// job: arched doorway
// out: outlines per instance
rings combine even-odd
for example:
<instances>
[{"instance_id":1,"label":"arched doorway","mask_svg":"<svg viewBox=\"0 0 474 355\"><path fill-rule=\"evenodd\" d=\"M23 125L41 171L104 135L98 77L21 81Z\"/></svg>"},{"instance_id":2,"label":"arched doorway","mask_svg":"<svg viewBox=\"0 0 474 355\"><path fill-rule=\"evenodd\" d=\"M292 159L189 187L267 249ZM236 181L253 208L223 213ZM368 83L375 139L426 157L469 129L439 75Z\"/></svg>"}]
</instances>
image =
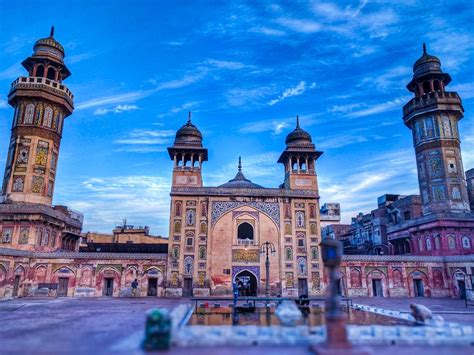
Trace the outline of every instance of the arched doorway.
<instances>
[{"instance_id":1,"label":"arched doorway","mask_svg":"<svg viewBox=\"0 0 474 355\"><path fill-rule=\"evenodd\" d=\"M244 270L239 273L235 276L235 281L238 287L239 295L244 296L257 296L257 279L255 275L248 270Z\"/></svg>"}]
</instances>

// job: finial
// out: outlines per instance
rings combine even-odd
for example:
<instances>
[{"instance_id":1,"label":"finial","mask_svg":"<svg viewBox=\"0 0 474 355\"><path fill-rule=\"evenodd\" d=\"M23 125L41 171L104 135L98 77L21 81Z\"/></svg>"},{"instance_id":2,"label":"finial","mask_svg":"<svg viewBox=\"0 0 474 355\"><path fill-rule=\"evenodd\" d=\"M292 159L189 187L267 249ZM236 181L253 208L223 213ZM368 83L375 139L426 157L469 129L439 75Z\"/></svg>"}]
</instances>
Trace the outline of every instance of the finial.
<instances>
[{"instance_id":1,"label":"finial","mask_svg":"<svg viewBox=\"0 0 474 355\"><path fill-rule=\"evenodd\" d=\"M423 44L423 54L427 54L426 45L424 41Z\"/></svg>"},{"instance_id":2,"label":"finial","mask_svg":"<svg viewBox=\"0 0 474 355\"><path fill-rule=\"evenodd\" d=\"M53 37L54 35L54 24L51 28L50 35L50 37Z\"/></svg>"},{"instance_id":3,"label":"finial","mask_svg":"<svg viewBox=\"0 0 474 355\"><path fill-rule=\"evenodd\" d=\"M188 124L191 124L191 111L189 111L188 114Z\"/></svg>"},{"instance_id":4,"label":"finial","mask_svg":"<svg viewBox=\"0 0 474 355\"><path fill-rule=\"evenodd\" d=\"M299 115L297 115L296 120L297 118L296 123L296 128L300 128L299 121Z\"/></svg>"},{"instance_id":5,"label":"finial","mask_svg":"<svg viewBox=\"0 0 474 355\"><path fill-rule=\"evenodd\" d=\"M240 172L242 171L241 156L239 156L238 169L239 173Z\"/></svg>"}]
</instances>

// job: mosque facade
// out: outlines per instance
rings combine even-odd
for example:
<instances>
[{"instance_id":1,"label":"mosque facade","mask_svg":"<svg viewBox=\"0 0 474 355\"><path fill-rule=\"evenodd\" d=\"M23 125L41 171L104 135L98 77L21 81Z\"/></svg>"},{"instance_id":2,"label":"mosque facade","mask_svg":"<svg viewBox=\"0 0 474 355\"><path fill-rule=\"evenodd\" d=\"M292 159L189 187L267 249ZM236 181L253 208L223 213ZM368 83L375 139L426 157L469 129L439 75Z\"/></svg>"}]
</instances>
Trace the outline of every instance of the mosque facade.
<instances>
[{"instance_id":1,"label":"mosque facade","mask_svg":"<svg viewBox=\"0 0 474 355\"><path fill-rule=\"evenodd\" d=\"M310 134L300 127L299 119L282 144L282 153L276 163L282 166L281 186L262 187L246 178L244 164L239 160L235 177L219 186L203 186L203 176L209 156L201 133L191 118L177 131L173 145L168 149L172 170L171 196L168 240L152 238L146 229L123 226L110 237L93 234L82 235L83 215L67 207L52 205L61 140L65 121L74 111L74 97L63 81L71 74L64 62L64 47L55 39L53 29L50 36L36 41L32 55L22 63L29 74L12 82L8 100L14 111L0 204L0 297L57 296L130 296L132 280L138 279L140 296L164 297L231 295L234 283L242 295L323 296L327 284L320 253L321 234L318 181L316 163L322 152L318 151ZM440 60L425 51L415 64L413 79L407 87L416 95L404 108L404 121L413 133L423 211L423 215L387 231L390 250L398 250L400 255L344 255L340 275L340 292L346 296L421 297L468 297L472 293L474 265L474 219L470 208L461 156L458 124L464 112L458 94L444 90L452 78L441 70Z\"/></svg>"}]
</instances>

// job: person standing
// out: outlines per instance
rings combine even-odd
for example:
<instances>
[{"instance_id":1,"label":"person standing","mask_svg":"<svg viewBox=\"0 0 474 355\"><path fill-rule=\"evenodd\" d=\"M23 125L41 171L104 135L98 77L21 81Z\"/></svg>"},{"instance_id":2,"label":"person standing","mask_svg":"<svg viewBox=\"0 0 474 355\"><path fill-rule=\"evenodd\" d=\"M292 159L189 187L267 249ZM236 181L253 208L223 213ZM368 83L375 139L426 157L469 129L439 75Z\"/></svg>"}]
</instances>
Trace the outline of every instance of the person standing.
<instances>
[{"instance_id":1,"label":"person standing","mask_svg":"<svg viewBox=\"0 0 474 355\"><path fill-rule=\"evenodd\" d=\"M136 297L137 296L138 282L136 278L132 283L131 285L132 291L131 289L132 293L131 291L132 294L132 297Z\"/></svg>"}]
</instances>

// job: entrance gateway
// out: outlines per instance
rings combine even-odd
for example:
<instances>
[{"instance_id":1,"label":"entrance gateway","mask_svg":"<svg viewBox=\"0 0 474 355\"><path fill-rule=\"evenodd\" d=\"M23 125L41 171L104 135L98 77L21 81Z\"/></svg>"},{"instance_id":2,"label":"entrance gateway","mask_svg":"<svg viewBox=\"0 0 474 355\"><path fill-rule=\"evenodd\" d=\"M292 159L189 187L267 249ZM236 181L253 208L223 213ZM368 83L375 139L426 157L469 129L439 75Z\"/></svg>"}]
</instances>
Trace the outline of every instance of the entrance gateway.
<instances>
[{"instance_id":1,"label":"entrance gateway","mask_svg":"<svg viewBox=\"0 0 474 355\"><path fill-rule=\"evenodd\" d=\"M105 277L104 282L103 296L113 296L113 283L114 279L112 278L106 278Z\"/></svg>"},{"instance_id":2,"label":"entrance gateway","mask_svg":"<svg viewBox=\"0 0 474 355\"><path fill-rule=\"evenodd\" d=\"M257 296L258 284L256 276L251 272L247 270L243 270L235 276L234 281L237 285L238 290L240 296Z\"/></svg>"},{"instance_id":3,"label":"entrance gateway","mask_svg":"<svg viewBox=\"0 0 474 355\"><path fill-rule=\"evenodd\" d=\"M414 295L416 297L424 297L424 292L423 281L420 279L413 279Z\"/></svg>"},{"instance_id":4,"label":"entrance gateway","mask_svg":"<svg viewBox=\"0 0 474 355\"><path fill-rule=\"evenodd\" d=\"M66 297L68 292L68 284L69 278L58 278L58 285L57 296L60 297Z\"/></svg>"},{"instance_id":5,"label":"entrance gateway","mask_svg":"<svg viewBox=\"0 0 474 355\"><path fill-rule=\"evenodd\" d=\"M382 280L380 279L372 279L373 296L376 297L383 297L383 291Z\"/></svg>"}]
</instances>

